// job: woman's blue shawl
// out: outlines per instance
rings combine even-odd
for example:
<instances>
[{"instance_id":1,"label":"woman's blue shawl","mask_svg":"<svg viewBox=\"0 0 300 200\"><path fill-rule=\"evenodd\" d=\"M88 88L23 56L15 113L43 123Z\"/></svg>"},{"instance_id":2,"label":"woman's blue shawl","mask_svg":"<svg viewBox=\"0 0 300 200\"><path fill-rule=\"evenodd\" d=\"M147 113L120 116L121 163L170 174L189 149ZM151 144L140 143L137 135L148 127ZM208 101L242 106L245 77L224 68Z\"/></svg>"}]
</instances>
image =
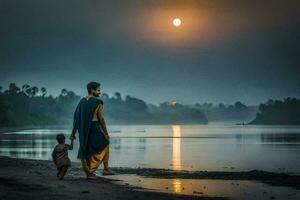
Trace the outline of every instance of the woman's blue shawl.
<instances>
[{"instance_id":1,"label":"woman's blue shawl","mask_svg":"<svg viewBox=\"0 0 300 200\"><path fill-rule=\"evenodd\" d=\"M103 101L94 97L89 98L91 99L82 98L79 103L76 109L74 114L73 127L72 133L79 132L79 140L80 146L78 152L78 158L85 158L93 156L98 153L102 151L110 142L104 137L104 133L101 125L97 122L92 121L93 116L99 104L103 105Z\"/></svg>"}]
</instances>

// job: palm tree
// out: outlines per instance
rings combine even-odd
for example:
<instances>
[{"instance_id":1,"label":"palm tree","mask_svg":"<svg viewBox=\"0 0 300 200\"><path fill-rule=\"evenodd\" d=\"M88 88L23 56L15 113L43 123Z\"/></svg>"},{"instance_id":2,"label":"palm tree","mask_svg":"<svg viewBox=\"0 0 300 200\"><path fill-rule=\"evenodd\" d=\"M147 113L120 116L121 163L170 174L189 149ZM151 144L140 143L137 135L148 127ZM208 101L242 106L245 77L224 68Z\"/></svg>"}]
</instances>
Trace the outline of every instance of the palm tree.
<instances>
[{"instance_id":1,"label":"palm tree","mask_svg":"<svg viewBox=\"0 0 300 200\"><path fill-rule=\"evenodd\" d=\"M38 93L39 89L38 87L34 86L31 88L31 96L33 97Z\"/></svg>"},{"instance_id":2,"label":"palm tree","mask_svg":"<svg viewBox=\"0 0 300 200\"><path fill-rule=\"evenodd\" d=\"M246 106L242 103L239 101L237 101L234 105L235 108L239 109L246 108Z\"/></svg>"},{"instance_id":3,"label":"palm tree","mask_svg":"<svg viewBox=\"0 0 300 200\"><path fill-rule=\"evenodd\" d=\"M64 89L61 90L61 94L62 96L66 96L68 92L68 90L64 88Z\"/></svg>"},{"instance_id":4,"label":"palm tree","mask_svg":"<svg viewBox=\"0 0 300 200\"><path fill-rule=\"evenodd\" d=\"M30 89L30 85L26 84L25 83L22 87L22 91L25 92L29 87Z\"/></svg>"},{"instance_id":5,"label":"palm tree","mask_svg":"<svg viewBox=\"0 0 300 200\"><path fill-rule=\"evenodd\" d=\"M118 92L113 93L115 94L116 98L118 101L122 101L122 98L120 93Z\"/></svg>"},{"instance_id":6,"label":"palm tree","mask_svg":"<svg viewBox=\"0 0 300 200\"><path fill-rule=\"evenodd\" d=\"M47 91L45 87L44 87L41 88L42 96L45 97L47 93Z\"/></svg>"},{"instance_id":7,"label":"palm tree","mask_svg":"<svg viewBox=\"0 0 300 200\"><path fill-rule=\"evenodd\" d=\"M30 96L30 91L31 93L30 86L31 85L26 84L25 83L22 87L22 91L25 95Z\"/></svg>"},{"instance_id":8,"label":"palm tree","mask_svg":"<svg viewBox=\"0 0 300 200\"><path fill-rule=\"evenodd\" d=\"M19 92L20 90L20 88L14 83L10 83L9 88L9 93L11 94L15 94Z\"/></svg>"},{"instance_id":9,"label":"palm tree","mask_svg":"<svg viewBox=\"0 0 300 200\"><path fill-rule=\"evenodd\" d=\"M30 87L25 90L25 94L30 97L31 95L32 88Z\"/></svg>"}]
</instances>

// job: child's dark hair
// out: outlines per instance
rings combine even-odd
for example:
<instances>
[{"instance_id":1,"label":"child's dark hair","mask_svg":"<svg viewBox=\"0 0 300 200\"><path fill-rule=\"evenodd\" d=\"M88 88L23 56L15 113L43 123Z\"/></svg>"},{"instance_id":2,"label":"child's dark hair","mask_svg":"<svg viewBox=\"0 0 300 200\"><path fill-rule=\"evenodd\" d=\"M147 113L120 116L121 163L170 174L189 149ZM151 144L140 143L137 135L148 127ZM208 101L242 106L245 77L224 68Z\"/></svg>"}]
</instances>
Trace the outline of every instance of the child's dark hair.
<instances>
[{"instance_id":1,"label":"child's dark hair","mask_svg":"<svg viewBox=\"0 0 300 200\"><path fill-rule=\"evenodd\" d=\"M65 138L64 134L58 134L56 137L57 142L60 144L62 144L64 142Z\"/></svg>"}]
</instances>

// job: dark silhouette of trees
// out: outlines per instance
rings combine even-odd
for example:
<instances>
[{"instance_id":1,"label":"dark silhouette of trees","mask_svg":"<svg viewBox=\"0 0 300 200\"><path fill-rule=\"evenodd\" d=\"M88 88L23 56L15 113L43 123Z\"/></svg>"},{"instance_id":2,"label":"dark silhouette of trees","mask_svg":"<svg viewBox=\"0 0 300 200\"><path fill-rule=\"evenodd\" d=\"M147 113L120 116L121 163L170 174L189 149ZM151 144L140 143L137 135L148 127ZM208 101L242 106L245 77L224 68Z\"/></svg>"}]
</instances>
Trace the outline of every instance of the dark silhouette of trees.
<instances>
[{"instance_id":1,"label":"dark silhouette of trees","mask_svg":"<svg viewBox=\"0 0 300 200\"><path fill-rule=\"evenodd\" d=\"M115 92L115 94L116 100L120 102L121 100L122 102L122 98L120 93L119 92Z\"/></svg>"},{"instance_id":2,"label":"dark silhouette of trees","mask_svg":"<svg viewBox=\"0 0 300 200\"><path fill-rule=\"evenodd\" d=\"M58 97L54 98L52 96L46 97L47 89L43 86L40 91L37 86L30 87L32 86L25 84L20 89L15 83L11 83L8 89L0 93L0 126L7 126L30 125L59 124L69 123L72 119L72 116L74 111L74 107L80 98L74 92L70 92L63 98ZM41 91L41 96L36 95Z\"/></svg>"},{"instance_id":3,"label":"dark silhouette of trees","mask_svg":"<svg viewBox=\"0 0 300 200\"><path fill-rule=\"evenodd\" d=\"M11 94L17 94L20 90L21 89L17 86L16 85L15 83L11 83L9 86L9 88L8 93Z\"/></svg>"},{"instance_id":4,"label":"dark silhouette of trees","mask_svg":"<svg viewBox=\"0 0 300 200\"><path fill-rule=\"evenodd\" d=\"M200 110L193 108L189 106L174 102L162 102L158 107L154 105L151 105L151 109L154 117L154 119L158 119L158 121L162 124L166 123L173 124L205 124L209 123L204 113Z\"/></svg>"},{"instance_id":5,"label":"dark silhouette of trees","mask_svg":"<svg viewBox=\"0 0 300 200\"><path fill-rule=\"evenodd\" d=\"M175 102L164 102L158 105L148 104L143 100L127 95L124 99L118 91L111 97L105 93L100 96L103 101L106 118L109 124L206 124L210 121L231 121L235 120L244 121L255 119L250 124L300 124L300 100L293 98L287 98L283 101L275 100L270 100L258 107L254 106L247 106L241 102L237 102L232 105L226 105L221 103L216 106L210 103L190 105L186 105ZM58 125L60 124L71 125L74 111L81 97L70 91L64 88L56 98L51 95L46 96L48 90L44 87L31 86L25 83L20 89L15 83L11 83L7 89L3 91L3 87L0 86L0 126L37 125Z\"/></svg>"},{"instance_id":6,"label":"dark silhouette of trees","mask_svg":"<svg viewBox=\"0 0 300 200\"><path fill-rule=\"evenodd\" d=\"M109 122L115 124L175 124L173 123L182 124L187 123L200 124L204 124L208 122L204 114L200 111L190 108L186 106L176 105L176 106L167 102L157 106L147 103L140 99L132 97L128 95L123 100L120 93L116 92L113 97L109 97L109 95L105 93L101 94L101 98L104 102L104 108L108 123Z\"/></svg>"},{"instance_id":7,"label":"dark silhouette of trees","mask_svg":"<svg viewBox=\"0 0 300 200\"><path fill-rule=\"evenodd\" d=\"M30 92L31 96L31 97L35 97L39 91L39 88L35 86L34 85L31 89L31 94Z\"/></svg>"},{"instance_id":8,"label":"dark silhouette of trees","mask_svg":"<svg viewBox=\"0 0 300 200\"><path fill-rule=\"evenodd\" d=\"M44 87L42 87L41 90L42 96L45 97L47 93L47 89Z\"/></svg>"},{"instance_id":9,"label":"dark silhouette of trees","mask_svg":"<svg viewBox=\"0 0 300 200\"><path fill-rule=\"evenodd\" d=\"M57 125L62 124L71 125L74 111L81 97L75 94L75 93L64 88L58 96L54 97L51 95L47 96L47 90L44 86L39 89L37 86L31 86L25 83L20 89L15 83L11 83L6 91L0 93L0 111L3 115L0 115L0 126L42 125ZM112 97L105 93L100 96L104 102L104 108L107 122L111 124L171 124L198 123L202 124L207 122L205 115L199 110L184 105L165 102L159 106L149 105L141 99L135 98L127 95L124 100L119 92L115 92Z\"/></svg>"},{"instance_id":10,"label":"dark silhouette of trees","mask_svg":"<svg viewBox=\"0 0 300 200\"><path fill-rule=\"evenodd\" d=\"M220 110L222 110L226 108L224 104L222 103L221 102L218 106Z\"/></svg>"},{"instance_id":11,"label":"dark silhouette of trees","mask_svg":"<svg viewBox=\"0 0 300 200\"><path fill-rule=\"evenodd\" d=\"M27 91L30 87L30 85L26 84L25 83L22 87L22 91L25 93L27 93Z\"/></svg>"},{"instance_id":12,"label":"dark silhouette of trees","mask_svg":"<svg viewBox=\"0 0 300 200\"><path fill-rule=\"evenodd\" d=\"M241 102L239 101L238 101L233 104L235 105L226 105L222 103L221 103L216 106L210 103L203 103L202 105L198 103L194 105L194 109L195 108L203 112L206 116L209 122L210 121L249 121L254 119L257 112L258 108L257 106L247 106Z\"/></svg>"},{"instance_id":13,"label":"dark silhouette of trees","mask_svg":"<svg viewBox=\"0 0 300 200\"><path fill-rule=\"evenodd\" d=\"M284 101L278 100L269 100L265 103L259 105L259 111L257 114L255 119L248 124L268 124L289 125L296 125L300 124L300 99L288 97L283 100Z\"/></svg>"},{"instance_id":14,"label":"dark silhouette of trees","mask_svg":"<svg viewBox=\"0 0 300 200\"><path fill-rule=\"evenodd\" d=\"M63 96L66 96L68 91L68 90L64 88L64 89L61 90L61 94L59 95Z\"/></svg>"}]
</instances>

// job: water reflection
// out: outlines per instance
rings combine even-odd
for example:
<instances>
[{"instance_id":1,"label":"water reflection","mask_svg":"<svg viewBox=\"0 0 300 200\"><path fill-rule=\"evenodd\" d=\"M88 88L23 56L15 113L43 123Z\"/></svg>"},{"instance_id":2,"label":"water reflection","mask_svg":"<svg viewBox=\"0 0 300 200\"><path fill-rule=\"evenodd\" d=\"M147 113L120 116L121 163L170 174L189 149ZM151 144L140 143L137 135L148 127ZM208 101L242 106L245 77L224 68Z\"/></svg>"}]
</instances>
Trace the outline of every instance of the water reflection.
<instances>
[{"instance_id":1,"label":"water reflection","mask_svg":"<svg viewBox=\"0 0 300 200\"><path fill-rule=\"evenodd\" d=\"M173 134L173 156L172 158L173 170L179 170L183 169L181 167L181 129L180 125L174 125L172 126ZM182 188L181 181L180 179L174 179L172 183L174 192L176 193L180 193L182 192Z\"/></svg>"},{"instance_id":2,"label":"water reflection","mask_svg":"<svg viewBox=\"0 0 300 200\"><path fill-rule=\"evenodd\" d=\"M202 125L197 125L191 126L185 125L161 126L118 126L116 129L121 131L111 133L111 154L110 165L113 167L136 167L159 168L166 168L176 170L250 170L257 169L277 172L284 168L288 172L300 173L300 162L294 162L300 159L300 127L291 127L273 126L259 127L247 126L243 127L232 125L210 125L206 126ZM51 159L51 151L56 144L55 135L61 132L66 134L69 130L43 129L32 130L9 132L0 134L0 155L22 158L39 159ZM72 161L77 162L78 140L75 140L74 150L69 153ZM174 190L181 191L178 182L174 181Z\"/></svg>"},{"instance_id":3,"label":"water reflection","mask_svg":"<svg viewBox=\"0 0 300 200\"><path fill-rule=\"evenodd\" d=\"M133 175L115 175L108 178L119 180L124 180L122 181L115 182L121 184L128 184L133 186L140 187L161 192L172 193L177 193L179 192L184 195L193 195L207 197L226 197L233 200L237 200L241 199L246 200L269 199L299 200L300 196L300 191L296 189L289 187L275 187L258 182L246 181L225 180L185 179L179 179L171 180L173 179L151 178L146 178ZM170 186L174 188L174 190L170 190Z\"/></svg>"},{"instance_id":4,"label":"water reflection","mask_svg":"<svg viewBox=\"0 0 300 200\"><path fill-rule=\"evenodd\" d=\"M113 148L117 153L120 153L121 147L121 139L119 138L111 138L110 140L114 145L111 147L109 148Z\"/></svg>"},{"instance_id":5,"label":"water reflection","mask_svg":"<svg viewBox=\"0 0 300 200\"><path fill-rule=\"evenodd\" d=\"M172 160L173 170L181 170L181 129L180 125L174 125L172 126L173 134L173 150L172 148L173 155Z\"/></svg>"},{"instance_id":6,"label":"water reflection","mask_svg":"<svg viewBox=\"0 0 300 200\"><path fill-rule=\"evenodd\" d=\"M281 134L261 134L261 141L264 143L283 143L296 144L300 143L300 134L294 133L283 133Z\"/></svg>"},{"instance_id":7,"label":"water reflection","mask_svg":"<svg viewBox=\"0 0 300 200\"><path fill-rule=\"evenodd\" d=\"M34 135L31 135L30 138L26 137L27 138L14 139L8 140L10 139L0 140L0 154L5 156L21 158L40 159L50 159L49 155L56 143L57 142L53 139L47 138L49 137L39 139L35 139Z\"/></svg>"},{"instance_id":8,"label":"water reflection","mask_svg":"<svg viewBox=\"0 0 300 200\"><path fill-rule=\"evenodd\" d=\"M173 179L172 183L173 187L173 191L176 193L181 193L182 191L182 183L180 179Z\"/></svg>"}]
</instances>

